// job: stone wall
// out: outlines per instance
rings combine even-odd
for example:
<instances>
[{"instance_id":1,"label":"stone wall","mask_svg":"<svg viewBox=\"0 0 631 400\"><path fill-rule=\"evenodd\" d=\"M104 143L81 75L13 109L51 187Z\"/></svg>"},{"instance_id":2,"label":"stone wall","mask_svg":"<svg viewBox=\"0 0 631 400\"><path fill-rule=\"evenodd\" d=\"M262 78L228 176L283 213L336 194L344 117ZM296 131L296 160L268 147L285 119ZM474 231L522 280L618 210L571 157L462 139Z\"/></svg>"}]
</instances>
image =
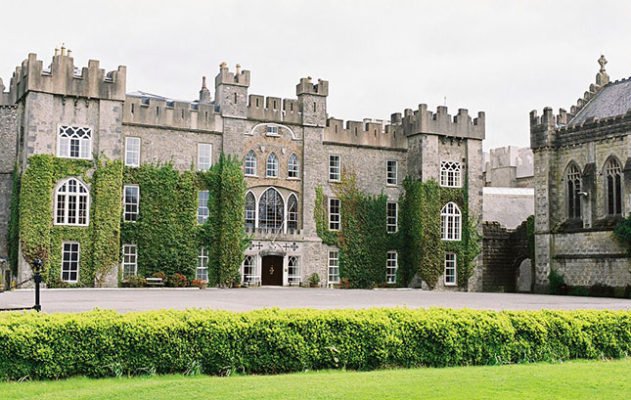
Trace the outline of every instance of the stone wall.
<instances>
[{"instance_id":1,"label":"stone wall","mask_svg":"<svg viewBox=\"0 0 631 400\"><path fill-rule=\"evenodd\" d=\"M8 233L8 226L10 215L10 203L12 192L13 174L16 161L17 131L17 107L9 106L0 106L0 208L0 257L8 257L8 245L7 241Z\"/></svg>"},{"instance_id":2,"label":"stone wall","mask_svg":"<svg viewBox=\"0 0 631 400\"><path fill-rule=\"evenodd\" d=\"M497 223L484 222L483 227L483 291L515 292L519 273L519 267L522 261L528 258L528 242L526 224L525 222L514 230L508 229Z\"/></svg>"}]
</instances>

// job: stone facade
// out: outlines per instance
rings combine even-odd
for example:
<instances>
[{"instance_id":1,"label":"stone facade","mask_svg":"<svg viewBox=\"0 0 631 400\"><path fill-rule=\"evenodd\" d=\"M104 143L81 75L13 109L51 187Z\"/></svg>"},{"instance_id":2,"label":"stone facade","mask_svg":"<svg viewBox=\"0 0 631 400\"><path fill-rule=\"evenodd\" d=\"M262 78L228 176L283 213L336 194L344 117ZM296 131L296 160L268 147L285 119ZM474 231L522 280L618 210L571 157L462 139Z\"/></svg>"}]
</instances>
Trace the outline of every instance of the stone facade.
<instances>
[{"instance_id":1,"label":"stone facade","mask_svg":"<svg viewBox=\"0 0 631 400\"><path fill-rule=\"evenodd\" d=\"M22 132L18 146L3 138L0 151L13 151L18 156L20 168L24 170L32 154L58 154L58 126L63 125L92 127L94 134L92 151L111 159L125 159L126 138L140 138L140 163L171 163L179 170L198 169L198 145L211 145L213 162L222 153L235 155L242 159L252 150L258 163L255 172L246 177L247 186L258 202L263 192L273 187L286 202L290 194L298 198L298 229L262 229L257 222L250 230L253 240L246 254L255 260L255 275L261 276L264 258L269 256L283 257L283 285L304 281L315 272L329 285L329 252L336 249L325 245L317 235L314 221L315 187L322 186L326 196L333 197L337 183L329 179L330 157L338 155L342 172L355 174L360 188L369 194L385 193L391 201L397 201L402 192L401 180L408 175L420 180L439 179L441 161L457 162L461 167L462 181L468 183L469 214L479 222L482 212L482 141L485 135L485 117L482 111L473 119L464 108L452 117L442 105L435 113L422 104L416 109L393 114L389 123L370 119L362 121L344 121L328 117L327 104L329 85L327 81L302 77L296 87L296 99L283 99L249 94L250 72L237 66L233 72L223 62L215 79L214 96L203 80L198 99L191 102L175 100L142 92L126 93L126 67L105 74L96 61L90 61L87 68L77 69L68 50L55 53L51 66L46 69L33 53L16 69L8 93L3 93L2 102L18 112ZM279 176L266 177L266 159L272 152L279 158ZM396 182L387 185L387 162L396 162L397 170ZM289 177L288 164L292 155L296 156L300 171L296 177ZM299 259L298 277L294 281L289 278L289 259ZM469 286L469 290L481 288L480 275L477 270ZM0 224L8 206L0 199ZM28 273L28 267L23 261L20 268L22 276Z\"/></svg>"},{"instance_id":2,"label":"stone facade","mask_svg":"<svg viewBox=\"0 0 631 400\"><path fill-rule=\"evenodd\" d=\"M631 285L631 264L626 247L616 240L612 232L614 226L631 212L631 103L631 82L627 80L611 82L605 70L606 60L602 56L599 61L601 67L595 82L568 112L561 108L556 116L550 108L545 108L541 117L534 110L530 114L531 147L534 153L536 286L538 290L546 290L551 269L559 272L570 286L606 285L616 287Z\"/></svg>"},{"instance_id":3,"label":"stone facade","mask_svg":"<svg viewBox=\"0 0 631 400\"><path fill-rule=\"evenodd\" d=\"M527 222L523 222L515 230L508 229L496 222L483 222L483 291L515 292L532 292L533 280L533 263L528 252Z\"/></svg>"}]
</instances>

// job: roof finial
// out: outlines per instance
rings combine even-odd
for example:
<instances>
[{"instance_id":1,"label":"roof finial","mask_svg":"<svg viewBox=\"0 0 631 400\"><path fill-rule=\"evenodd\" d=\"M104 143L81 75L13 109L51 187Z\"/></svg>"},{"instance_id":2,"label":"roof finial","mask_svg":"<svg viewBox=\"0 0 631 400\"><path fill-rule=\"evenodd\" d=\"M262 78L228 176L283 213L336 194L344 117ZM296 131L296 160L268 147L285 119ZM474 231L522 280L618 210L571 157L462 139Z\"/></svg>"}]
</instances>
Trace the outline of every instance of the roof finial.
<instances>
[{"instance_id":1,"label":"roof finial","mask_svg":"<svg viewBox=\"0 0 631 400\"><path fill-rule=\"evenodd\" d=\"M599 66L600 64L600 69L596 77L596 85L600 86L600 87L604 86L609 83L609 76L606 72L605 66L607 63L607 61L604 55L601 55L599 59L598 60Z\"/></svg>"},{"instance_id":2,"label":"roof finial","mask_svg":"<svg viewBox=\"0 0 631 400\"><path fill-rule=\"evenodd\" d=\"M606 59L604 55L601 55L599 59L598 58L598 62L600 65L600 71L601 73L605 73L606 72L605 67L608 61Z\"/></svg>"},{"instance_id":3,"label":"roof finial","mask_svg":"<svg viewBox=\"0 0 631 400\"><path fill-rule=\"evenodd\" d=\"M240 64L236 64L236 75L239 75L241 71L241 66Z\"/></svg>"},{"instance_id":4,"label":"roof finial","mask_svg":"<svg viewBox=\"0 0 631 400\"><path fill-rule=\"evenodd\" d=\"M207 89L206 78L206 76L203 76L202 79L202 89Z\"/></svg>"}]
</instances>

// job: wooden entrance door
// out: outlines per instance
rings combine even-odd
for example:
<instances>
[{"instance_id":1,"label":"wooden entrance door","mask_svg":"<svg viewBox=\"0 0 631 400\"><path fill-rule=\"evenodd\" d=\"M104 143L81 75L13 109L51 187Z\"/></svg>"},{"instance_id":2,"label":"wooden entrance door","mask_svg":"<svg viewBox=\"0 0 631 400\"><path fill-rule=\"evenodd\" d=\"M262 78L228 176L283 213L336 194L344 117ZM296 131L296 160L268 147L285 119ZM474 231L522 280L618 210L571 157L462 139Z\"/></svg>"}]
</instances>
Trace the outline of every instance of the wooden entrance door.
<instances>
[{"instance_id":1,"label":"wooden entrance door","mask_svg":"<svg viewBox=\"0 0 631 400\"><path fill-rule=\"evenodd\" d=\"M268 285L283 286L283 256L265 256L262 258L261 285Z\"/></svg>"}]
</instances>

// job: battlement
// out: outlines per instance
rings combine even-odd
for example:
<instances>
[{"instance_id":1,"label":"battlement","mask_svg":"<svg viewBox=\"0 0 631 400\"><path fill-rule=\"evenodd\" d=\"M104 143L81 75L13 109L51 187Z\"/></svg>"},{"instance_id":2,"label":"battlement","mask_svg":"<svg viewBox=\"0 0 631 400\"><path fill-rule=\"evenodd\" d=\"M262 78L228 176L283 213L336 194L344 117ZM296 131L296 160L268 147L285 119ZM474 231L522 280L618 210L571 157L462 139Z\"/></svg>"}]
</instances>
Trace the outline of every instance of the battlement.
<instances>
[{"instance_id":1,"label":"battlement","mask_svg":"<svg viewBox=\"0 0 631 400\"><path fill-rule=\"evenodd\" d=\"M10 89L10 97L13 103L30 91L34 91L69 96L125 101L126 76L126 66L119 66L116 71L107 72L99 67L99 60L89 60L88 66L80 69L74 65L74 61L71 55L71 51L62 47L61 51L56 49L50 66L44 69L43 62L37 59L37 54L31 53L16 69L11 80Z\"/></svg>"},{"instance_id":2,"label":"battlement","mask_svg":"<svg viewBox=\"0 0 631 400\"><path fill-rule=\"evenodd\" d=\"M221 117L215 112L214 104L205 104L196 102L176 101L140 92L128 95L126 98L123 110L123 123L128 124L135 124L187 130L203 130L217 132L222 131Z\"/></svg>"},{"instance_id":3,"label":"battlement","mask_svg":"<svg viewBox=\"0 0 631 400\"><path fill-rule=\"evenodd\" d=\"M392 124L402 124L407 135L422 133L428 133L465 138L470 138L482 140L485 138L485 113L479 111L476 118L471 118L468 113L468 109L458 109L458 114L452 117L448 112L447 106L438 106L435 113L429 110L426 104L420 104L417 110L406 109L401 117L400 113L392 114L391 121Z\"/></svg>"},{"instance_id":4,"label":"battlement","mask_svg":"<svg viewBox=\"0 0 631 400\"><path fill-rule=\"evenodd\" d=\"M254 120L293 123L300 124L302 115L299 102L295 99L283 99L276 97L266 97L259 95L249 95L248 102L247 117Z\"/></svg>"},{"instance_id":5,"label":"battlement","mask_svg":"<svg viewBox=\"0 0 631 400\"><path fill-rule=\"evenodd\" d=\"M317 84L313 84L311 76L305 78L301 78L299 82L296 87L296 95L299 96L305 94L327 97L328 95L328 81L319 79Z\"/></svg>"},{"instance_id":6,"label":"battlement","mask_svg":"<svg viewBox=\"0 0 631 400\"><path fill-rule=\"evenodd\" d=\"M365 119L362 121L346 121L346 124L342 119L328 118L324 132L323 139L326 142L384 148L406 149L407 145L407 140L400 126L390 125L386 125L384 121Z\"/></svg>"},{"instance_id":7,"label":"battlement","mask_svg":"<svg viewBox=\"0 0 631 400\"><path fill-rule=\"evenodd\" d=\"M2 79L0 77L0 106L4 105L8 105L12 104L9 92L5 92L6 87L5 86Z\"/></svg>"},{"instance_id":8,"label":"battlement","mask_svg":"<svg viewBox=\"0 0 631 400\"><path fill-rule=\"evenodd\" d=\"M230 72L227 63L223 62L219 65L220 69L219 72L215 79L215 85L216 87L222 84L234 85L238 86L249 87L250 83L250 71L246 70L241 70L241 67L238 63L236 66L235 72Z\"/></svg>"}]
</instances>

